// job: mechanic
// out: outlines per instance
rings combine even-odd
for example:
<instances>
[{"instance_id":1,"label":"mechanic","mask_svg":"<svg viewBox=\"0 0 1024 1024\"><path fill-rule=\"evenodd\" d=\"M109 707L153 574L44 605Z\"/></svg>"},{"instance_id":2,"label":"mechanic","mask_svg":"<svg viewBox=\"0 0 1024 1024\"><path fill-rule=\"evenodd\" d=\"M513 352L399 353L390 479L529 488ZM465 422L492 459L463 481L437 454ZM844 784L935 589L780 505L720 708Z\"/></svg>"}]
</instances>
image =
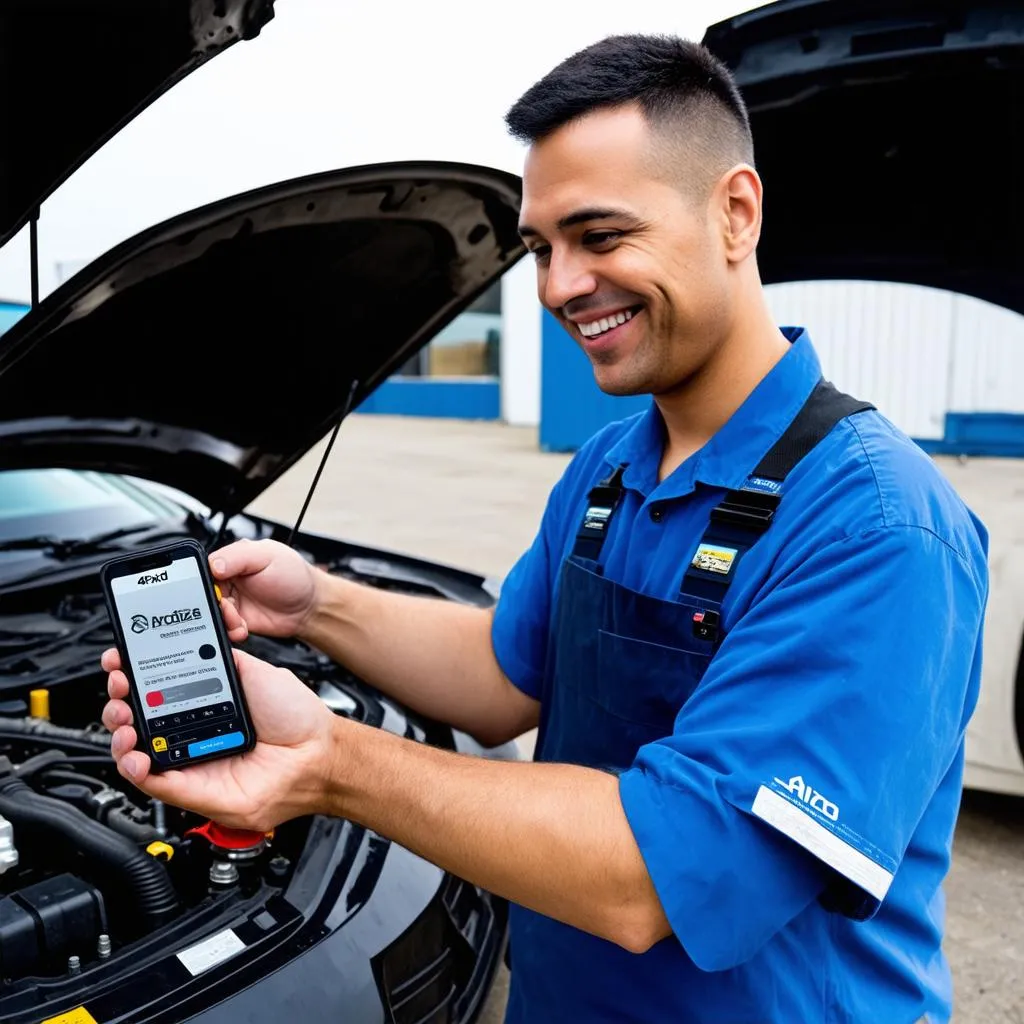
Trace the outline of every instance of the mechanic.
<instances>
[{"instance_id":1,"label":"mechanic","mask_svg":"<svg viewBox=\"0 0 1024 1024\"><path fill-rule=\"evenodd\" d=\"M536 262L539 299L589 357L598 386L609 394L652 394L648 411L603 429L578 452L551 494L535 541L510 572L494 612L381 591L326 575L277 542L235 542L210 555L234 643L252 633L303 638L407 706L496 746L540 725L534 763L475 758L429 747L335 716L288 671L236 654L260 742L251 754L155 776L136 740L116 652L103 654L112 700L103 713L121 773L149 794L232 826L263 830L302 813L336 814L362 824L512 902L509 1021L880 1022L948 1021L952 982L942 951L943 891L961 790L965 726L978 694L988 535L923 452L874 409L827 386L807 331L775 326L756 267L763 203L746 110L729 72L700 46L670 37L610 37L569 58L526 92L506 116L511 132L527 143L520 231ZM813 138L792 160L815 159Z\"/></svg>"}]
</instances>

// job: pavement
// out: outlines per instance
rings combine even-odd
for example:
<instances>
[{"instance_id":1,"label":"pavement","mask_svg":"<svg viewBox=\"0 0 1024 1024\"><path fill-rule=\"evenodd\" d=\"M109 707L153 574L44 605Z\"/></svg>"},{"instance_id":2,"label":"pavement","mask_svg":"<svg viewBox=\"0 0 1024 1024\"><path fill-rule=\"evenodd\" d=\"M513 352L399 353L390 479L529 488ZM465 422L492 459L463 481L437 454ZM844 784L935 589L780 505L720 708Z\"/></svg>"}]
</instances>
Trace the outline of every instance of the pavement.
<instances>
[{"instance_id":1,"label":"pavement","mask_svg":"<svg viewBox=\"0 0 1024 1024\"><path fill-rule=\"evenodd\" d=\"M539 452L536 430L493 423L354 415L344 423L303 524L305 528L502 577L533 539L549 491L569 462L569 456ZM955 1024L1024 1024L1024 801L966 792L954 844L953 866L947 880L947 927L945 947L955 977ZM321 444L252 505L251 510L291 524L297 516L323 450ZM1022 464L999 460L970 460L970 473L997 488L1009 473L1022 480ZM507 972L502 968L481 1022L500 1023L507 990ZM965 470L953 459L943 465L955 483ZM532 752L533 734L519 739L525 754ZM1024 490L1013 487L1018 499Z\"/></svg>"}]
</instances>

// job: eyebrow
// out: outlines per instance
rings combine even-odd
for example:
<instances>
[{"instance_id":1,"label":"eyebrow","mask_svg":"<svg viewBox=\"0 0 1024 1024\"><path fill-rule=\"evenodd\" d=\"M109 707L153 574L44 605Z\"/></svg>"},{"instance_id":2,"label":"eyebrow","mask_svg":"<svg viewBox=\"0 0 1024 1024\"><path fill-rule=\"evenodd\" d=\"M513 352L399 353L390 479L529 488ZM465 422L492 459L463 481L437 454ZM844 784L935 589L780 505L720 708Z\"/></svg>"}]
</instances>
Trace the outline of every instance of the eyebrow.
<instances>
[{"instance_id":1,"label":"eyebrow","mask_svg":"<svg viewBox=\"0 0 1024 1024\"><path fill-rule=\"evenodd\" d=\"M558 221L556 227L560 231L576 225L596 220L613 219L625 219L633 223L637 219L631 214L622 209L599 207L581 209L565 216ZM528 225L524 224L519 226L518 233L522 238L533 237L539 234L538 230Z\"/></svg>"}]
</instances>

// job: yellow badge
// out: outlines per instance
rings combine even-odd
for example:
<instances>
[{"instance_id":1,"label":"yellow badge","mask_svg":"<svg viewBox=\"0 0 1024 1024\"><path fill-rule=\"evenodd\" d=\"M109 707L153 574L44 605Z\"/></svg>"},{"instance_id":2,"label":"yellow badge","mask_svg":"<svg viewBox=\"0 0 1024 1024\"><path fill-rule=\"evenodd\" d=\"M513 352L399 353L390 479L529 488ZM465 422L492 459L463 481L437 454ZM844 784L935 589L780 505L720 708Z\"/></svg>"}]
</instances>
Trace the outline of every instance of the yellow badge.
<instances>
[{"instance_id":1,"label":"yellow badge","mask_svg":"<svg viewBox=\"0 0 1024 1024\"><path fill-rule=\"evenodd\" d=\"M97 1024L95 1018L86 1010L84 1005L62 1014L42 1021L41 1024Z\"/></svg>"},{"instance_id":2,"label":"yellow badge","mask_svg":"<svg viewBox=\"0 0 1024 1024\"><path fill-rule=\"evenodd\" d=\"M721 575L729 575L738 553L737 549L721 546L701 543L698 548L691 564L693 568Z\"/></svg>"}]
</instances>

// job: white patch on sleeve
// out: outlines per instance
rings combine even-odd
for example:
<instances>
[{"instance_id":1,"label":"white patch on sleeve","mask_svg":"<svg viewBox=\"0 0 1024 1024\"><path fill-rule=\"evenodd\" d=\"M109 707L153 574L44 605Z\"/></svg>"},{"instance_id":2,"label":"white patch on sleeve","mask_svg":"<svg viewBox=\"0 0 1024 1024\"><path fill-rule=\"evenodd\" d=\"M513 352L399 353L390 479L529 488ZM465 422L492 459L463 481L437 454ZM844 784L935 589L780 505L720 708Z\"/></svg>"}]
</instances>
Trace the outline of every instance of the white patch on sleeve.
<instances>
[{"instance_id":1,"label":"white patch on sleeve","mask_svg":"<svg viewBox=\"0 0 1024 1024\"><path fill-rule=\"evenodd\" d=\"M752 812L797 843L825 863L880 901L884 898L893 879L893 874L832 832L819 822L781 795L761 785L752 805Z\"/></svg>"},{"instance_id":2,"label":"white patch on sleeve","mask_svg":"<svg viewBox=\"0 0 1024 1024\"><path fill-rule=\"evenodd\" d=\"M246 948L245 944L232 929L228 928L193 946L178 953L177 957L190 972L194 976L234 956Z\"/></svg>"}]
</instances>

